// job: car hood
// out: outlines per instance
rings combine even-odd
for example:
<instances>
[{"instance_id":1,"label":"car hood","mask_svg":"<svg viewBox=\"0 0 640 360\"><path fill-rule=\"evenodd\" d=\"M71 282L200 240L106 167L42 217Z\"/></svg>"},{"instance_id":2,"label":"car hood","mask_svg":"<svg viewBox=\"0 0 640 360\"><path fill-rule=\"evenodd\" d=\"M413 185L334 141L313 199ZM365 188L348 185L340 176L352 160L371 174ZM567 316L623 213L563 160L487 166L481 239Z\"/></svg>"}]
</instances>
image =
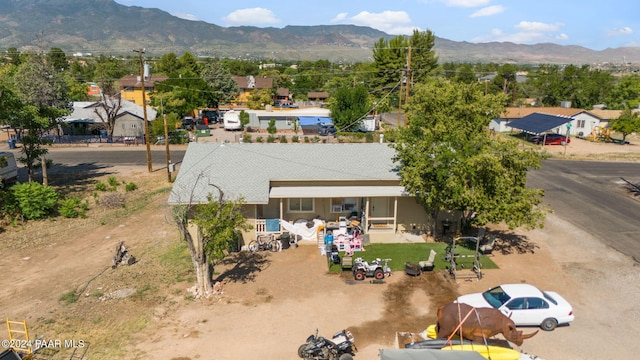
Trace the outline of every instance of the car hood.
<instances>
[{"instance_id":1,"label":"car hood","mask_svg":"<svg viewBox=\"0 0 640 360\"><path fill-rule=\"evenodd\" d=\"M491 308L492 306L486 301L481 293L474 293L472 294L464 295L457 298L456 302L461 303L462 303L478 308Z\"/></svg>"}]
</instances>

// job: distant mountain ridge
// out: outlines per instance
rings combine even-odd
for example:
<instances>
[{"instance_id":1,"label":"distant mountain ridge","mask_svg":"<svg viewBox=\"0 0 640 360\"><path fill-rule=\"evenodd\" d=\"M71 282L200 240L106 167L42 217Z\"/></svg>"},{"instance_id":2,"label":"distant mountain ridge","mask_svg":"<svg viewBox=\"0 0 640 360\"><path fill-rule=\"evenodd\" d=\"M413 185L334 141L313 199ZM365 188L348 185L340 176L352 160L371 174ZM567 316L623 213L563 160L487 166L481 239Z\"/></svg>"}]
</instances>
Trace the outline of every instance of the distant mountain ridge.
<instances>
[{"instance_id":1,"label":"distant mountain ridge","mask_svg":"<svg viewBox=\"0 0 640 360\"><path fill-rule=\"evenodd\" d=\"M261 59L309 60L326 59L335 62L367 61L372 59L372 47L381 38L389 39L394 36L369 27L349 25L289 26L282 28L261 28L249 26L223 27L201 21L192 21L179 18L161 10L120 5L112 0L0 0L0 50L15 47L22 51L39 47L49 48L58 47L69 53L81 52L85 53L130 54L132 49L145 48L150 55L161 55L168 52L182 53L188 51L198 56L211 56ZM441 62L486 62L526 64L558 64L629 63L640 64L640 48L626 47L597 51L578 46L563 46L555 44L522 45L510 43L479 43L458 42L436 37L435 50Z\"/></svg>"}]
</instances>

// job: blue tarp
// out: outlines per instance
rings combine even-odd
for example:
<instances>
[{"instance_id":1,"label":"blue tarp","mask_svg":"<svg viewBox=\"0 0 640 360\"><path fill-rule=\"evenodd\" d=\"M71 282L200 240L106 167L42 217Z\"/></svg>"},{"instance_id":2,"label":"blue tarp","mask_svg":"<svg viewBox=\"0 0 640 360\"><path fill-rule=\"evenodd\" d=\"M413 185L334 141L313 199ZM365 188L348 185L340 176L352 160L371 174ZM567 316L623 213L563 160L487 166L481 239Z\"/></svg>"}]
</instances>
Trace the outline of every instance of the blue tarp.
<instances>
[{"instance_id":1,"label":"blue tarp","mask_svg":"<svg viewBox=\"0 0 640 360\"><path fill-rule=\"evenodd\" d=\"M265 224L266 222L266 231L269 232L278 232L280 229L279 219L266 219Z\"/></svg>"},{"instance_id":2,"label":"blue tarp","mask_svg":"<svg viewBox=\"0 0 640 360\"><path fill-rule=\"evenodd\" d=\"M298 116L298 121L301 126L310 125L329 123L333 124L333 122L332 118L323 116Z\"/></svg>"}]
</instances>

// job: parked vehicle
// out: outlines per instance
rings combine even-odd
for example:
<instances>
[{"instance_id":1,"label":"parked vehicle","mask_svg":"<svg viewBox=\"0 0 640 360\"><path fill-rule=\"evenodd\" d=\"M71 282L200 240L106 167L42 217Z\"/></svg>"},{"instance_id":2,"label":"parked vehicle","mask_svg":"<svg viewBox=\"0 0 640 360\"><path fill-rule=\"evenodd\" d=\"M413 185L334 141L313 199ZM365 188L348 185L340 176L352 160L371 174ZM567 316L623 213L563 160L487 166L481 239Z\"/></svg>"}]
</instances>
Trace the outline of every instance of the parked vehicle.
<instances>
[{"instance_id":1,"label":"parked vehicle","mask_svg":"<svg viewBox=\"0 0 640 360\"><path fill-rule=\"evenodd\" d=\"M362 257L359 257L354 260L352 271L354 275L354 279L360 281L364 280L367 277L373 277L378 280L384 279L385 274L385 267L383 267L382 259L378 258L370 263L365 261L364 261Z\"/></svg>"},{"instance_id":2,"label":"parked vehicle","mask_svg":"<svg viewBox=\"0 0 640 360\"><path fill-rule=\"evenodd\" d=\"M182 128L189 131L190 130L192 130L195 124L194 118L190 116L187 116L183 118L182 123Z\"/></svg>"},{"instance_id":3,"label":"parked vehicle","mask_svg":"<svg viewBox=\"0 0 640 360\"><path fill-rule=\"evenodd\" d=\"M239 114L240 113L235 110L230 110L225 112L223 116L224 128L226 130L239 130L243 127L240 121Z\"/></svg>"},{"instance_id":4,"label":"parked vehicle","mask_svg":"<svg viewBox=\"0 0 640 360\"><path fill-rule=\"evenodd\" d=\"M481 293L477 293L460 296L456 301L460 303L464 303L474 307L492 307L497 309L514 321L517 326L537 326L546 331L554 330L558 324L568 324L574 320L574 316L571 305L558 293L550 291L542 291L532 285L526 284L503 284Z\"/></svg>"},{"instance_id":5,"label":"parked vehicle","mask_svg":"<svg viewBox=\"0 0 640 360\"><path fill-rule=\"evenodd\" d=\"M354 342L355 340L351 332L347 330L343 330L334 334L332 338L328 339L318 335L318 330L316 330L315 334L310 335L304 344L300 345L298 349L298 356L303 359L308 360L352 360L357 350Z\"/></svg>"},{"instance_id":6,"label":"parked vehicle","mask_svg":"<svg viewBox=\"0 0 640 360\"><path fill-rule=\"evenodd\" d=\"M337 134L337 130L335 126L330 124L324 124L319 126L318 130L318 134L321 136L327 136L331 135L335 136Z\"/></svg>"},{"instance_id":7,"label":"parked vehicle","mask_svg":"<svg viewBox=\"0 0 640 360\"><path fill-rule=\"evenodd\" d=\"M378 128L376 118L373 116L368 116L363 119L360 120L360 124L356 127L356 131L363 132L372 132L376 130Z\"/></svg>"},{"instance_id":8,"label":"parked vehicle","mask_svg":"<svg viewBox=\"0 0 640 360\"><path fill-rule=\"evenodd\" d=\"M4 188L6 186L16 183L17 179L17 165L14 154L10 152L0 152L0 178L1 180L0 187Z\"/></svg>"},{"instance_id":9,"label":"parked vehicle","mask_svg":"<svg viewBox=\"0 0 640 360\"><path fill-rule=\"evenodd\" d=\"M219 122L219 114L217 110L213 109L205 109L203 110L202 110L200 115L201 123L205 125L209 125L216 124Z\"/></svg>"},{"instance_id":10,"label":"parked vehicle","mask_svg":"<svg viewBox=\"0 0 640 360\"><path fill-rule=\"evenodd\" d=\"M534 136L529 140L535 144L542 144L544 141L544 145L564 145L570 143L571 139L561 134L553 133L545 134Z\"/></svg>"}]
</instances>

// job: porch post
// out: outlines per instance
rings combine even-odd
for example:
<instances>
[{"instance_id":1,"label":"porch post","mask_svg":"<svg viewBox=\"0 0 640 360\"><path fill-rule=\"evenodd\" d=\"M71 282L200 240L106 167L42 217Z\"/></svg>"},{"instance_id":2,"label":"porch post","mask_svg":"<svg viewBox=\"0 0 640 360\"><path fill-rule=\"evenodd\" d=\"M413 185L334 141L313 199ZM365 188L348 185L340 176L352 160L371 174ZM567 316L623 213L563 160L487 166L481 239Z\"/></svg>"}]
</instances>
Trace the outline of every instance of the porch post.
<instances>
[{"instance_id":1,"label":"porch post","mask_svg":"<svg viewBox=\"0 0 640 360\"><path fill-rule=\"evenodd\" d=\"M365 203L365 208L364 221L364 225L363 232L368 232L369 226L369 215L370 203L370 199L371 198L367 197Z\"/></svg>"},{"instance_id":2,"label":"porch post","mask_svg":"<svg viewBox=\"0 0 640 360\"><path fill-rule=\"evenodd\" d=\"M394 215L393 226L394 232L397 232L397 210L398 198L396 197L394 197Z\"/></svg>"},{"instance_id":3,"label":"porch post","mask_svg":"<svg viewBox=\"0 0 640 360\"><path fill-rule=\"evenodd\" d=\"M279 217L281 221L283 218L283 198L280 198L279 203ZM280 220L279 223L280 228L279 229L281 233L282 231L282 224Z\"/></svg>"}]
</instances>

